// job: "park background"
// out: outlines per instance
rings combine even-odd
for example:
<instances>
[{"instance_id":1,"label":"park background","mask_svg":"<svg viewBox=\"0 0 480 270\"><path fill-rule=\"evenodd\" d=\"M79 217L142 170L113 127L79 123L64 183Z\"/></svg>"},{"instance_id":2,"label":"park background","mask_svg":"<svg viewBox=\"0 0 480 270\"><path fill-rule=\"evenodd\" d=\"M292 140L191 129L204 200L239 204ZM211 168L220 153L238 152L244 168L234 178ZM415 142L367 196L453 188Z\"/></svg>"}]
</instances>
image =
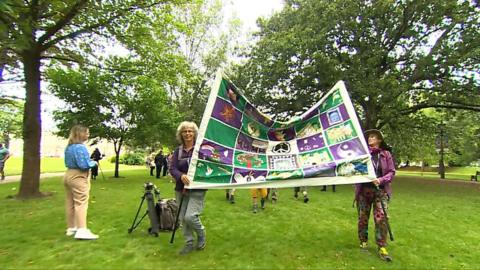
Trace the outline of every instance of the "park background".
<instances>
[{"instance_id":1,"label":"park background","mask_svg":"<svg viewBox=\"0 0 480 270\"><path fill-rule=\"evenodd\" d=\"M1 208L0 213L0 268L15 269L73 268L90 269L170 268L307 269L479 269L477 248L480 237L478 230L479 184L473 180L480 170L480 61L480 10L477 1L389 1L263 0L259 1L175 0L123 0L114 4L104 1L6 1L0 3L0 132L14 154L6 164L7 181L0 185ZM258 216L251 213L248 192L240 190L237 205L227 204L223 191L209 191L204 218L210 239L206 251L181 260L176 254L183 240L180 234L173 246L166 243L167 233L155 238L148 236L145 224L131 235L126 233L143 191L143 182L155 181L165 198L173 196L171 178L151 179L142 163L145 156L160 149L171 150L176 146L174 135L178 123L186 119L200 123L213 75L221 67L229 77L262 111L283 121L305 111L339 80L344 80L364 130L374 128L380 129L391 146L399 169L395 180L391 211L392 226L396 239L389 248L394 258L394 264L386 265L375 256L374 242L367 256L358 250L355 229L355 209L351 207L352 186L339 186L336 193L311 188L311 202L304 204L293 199L291 190L281 190L279 204L270 206ZM89 150L97 147L108 155L101 163L106 178L93 182L89 226L100 233L101 239L95 242L79 242L63 237L63 190L60 175L44 179L40 173L63 171L62 153L68 130L75 122L90 126ZM120 165L125 156L133 156L141 165Z\"/></svg>"}]
</instances>

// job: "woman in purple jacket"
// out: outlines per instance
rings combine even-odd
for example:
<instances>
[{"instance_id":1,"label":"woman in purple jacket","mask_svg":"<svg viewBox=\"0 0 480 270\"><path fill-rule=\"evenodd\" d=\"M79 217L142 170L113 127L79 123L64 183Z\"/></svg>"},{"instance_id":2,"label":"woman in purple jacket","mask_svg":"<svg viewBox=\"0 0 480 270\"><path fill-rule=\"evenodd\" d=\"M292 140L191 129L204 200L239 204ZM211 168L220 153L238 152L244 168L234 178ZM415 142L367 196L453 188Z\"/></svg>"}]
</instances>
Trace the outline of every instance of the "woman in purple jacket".
<instances>
[{"instance_id":1,"label":"woman in purple jacket","mask_svg":"<svg viewBox=\"0 0 480 270\"><path fill-rule=\"evenodd\" d=\"M375 236L378 249L378 253L381 259L388 261L393 260L386 250L387 242L387 237L388 231L386 218L382 206L382 201L386 211L388 207L387 203L391 196L391 182L395 174L394 162L391 154L388 150L388 147L384 140L383 134L378 130L373 129L365 131L365 136L367 140L373 164L377 178L368 183L357 184L355 197L357 204L358 216L358 234L361 248L366 250L368 238L368 226L370 213L373 205L373 214L375 226Z\"/></svg>"},{"instance_id":2,"label":"woman in purple jacket","mask_svg":"<svg viewBox=\"0 0 480 270\"><path fill-rule=\"evenodd\" d=\"M178 126L176 136L181 145L175 149L171 160L170 173L176 181L175 189L177 203L183 199L182 207L179 213L179 221L183 223L183 229L185 241L185 247L180 251L180 255L185 255L195 250L201 250L205 248L206 244L206 237L205 228L200 219L200 216L204 208L206 190L202 189L184 189L192 182L187 175L198 131L197 125L193 122L184 121ZM194 248L194 232L197 236L197 243Z\"/></svg>"}]
</instances>

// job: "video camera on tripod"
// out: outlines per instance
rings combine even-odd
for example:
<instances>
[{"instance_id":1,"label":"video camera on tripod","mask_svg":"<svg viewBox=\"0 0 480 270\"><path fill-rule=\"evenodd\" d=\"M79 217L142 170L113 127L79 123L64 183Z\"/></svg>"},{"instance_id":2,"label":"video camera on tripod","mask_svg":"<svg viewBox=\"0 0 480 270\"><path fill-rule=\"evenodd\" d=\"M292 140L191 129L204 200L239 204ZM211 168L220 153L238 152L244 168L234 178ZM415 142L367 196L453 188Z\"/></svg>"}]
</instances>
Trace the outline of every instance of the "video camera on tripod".
<instances>
[{"instance_id":1,"label":"video camera on tripod","mask_svg":"<svg viewBox=\"0 0 480 270\"><path fill-rule=\"evenodd\" d=\"M154 194L159 196L160 194L160 193L159 189L155 186L156 185L150 182L146 182L145 184L144 182L144 189L146 193L154 191L152 192L156 193Z\"/></svg>"},{"instance_id":2,"label":"video camera on tripod","mask_svg":"<svg viewBox=\"0 0 480 270\"><path fill-rule=\"evenodd\" d=\"M160 191L154 184L150 182L146 182L144 185L144 193L131 227L128 229L128 233L132 233L138 226L147 214L149 216L150 222L151 227L148 229L148 233L157 237L160 230L173 230L174 225L175 221L175 217L178 208L174 199L162 200L160 196ZM143 204L146 198L147 204L147 209L145 213L137 223L138 216Z\"/></svg>"}]
</instances>

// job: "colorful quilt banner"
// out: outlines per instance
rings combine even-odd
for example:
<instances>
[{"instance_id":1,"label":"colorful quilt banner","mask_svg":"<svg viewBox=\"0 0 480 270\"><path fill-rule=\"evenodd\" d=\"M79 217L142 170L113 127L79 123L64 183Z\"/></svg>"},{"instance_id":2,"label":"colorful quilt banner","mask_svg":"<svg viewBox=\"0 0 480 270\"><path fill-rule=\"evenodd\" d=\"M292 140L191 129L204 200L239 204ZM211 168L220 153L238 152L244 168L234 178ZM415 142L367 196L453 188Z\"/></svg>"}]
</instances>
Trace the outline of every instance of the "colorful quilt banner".
<instances>
[{"instance_id":1,"label":"colorful quilt banner","mask_svg":"<svg viewBox=\"0 0 480 270\"><path fill-rule=\"evenodd\" d=\"M293 118L286 123L273 120L256 109L233 84L223 77L220 71L212 88L199 131L188 173L189 178L194 180L187 188L194 189L277 187L311 186L368 182L375 178L375 174L366 143L354 109L343 82L339 81L319 102L301 116Z\"/></svg>"}]
</instances>

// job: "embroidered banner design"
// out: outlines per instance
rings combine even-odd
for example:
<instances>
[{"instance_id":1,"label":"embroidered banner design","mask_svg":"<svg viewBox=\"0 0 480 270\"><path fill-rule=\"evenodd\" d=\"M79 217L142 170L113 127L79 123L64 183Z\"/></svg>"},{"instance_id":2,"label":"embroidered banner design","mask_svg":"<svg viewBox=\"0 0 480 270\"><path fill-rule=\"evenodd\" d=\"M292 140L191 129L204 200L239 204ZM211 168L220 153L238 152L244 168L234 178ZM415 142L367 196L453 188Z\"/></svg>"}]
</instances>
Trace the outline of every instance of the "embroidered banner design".
<instances>
[{"instance_id":1,"label":"embroidered banner design","mask_svg":"<svg viewBox=\"0 0 480 270\"><path fill-rule=\"evenodd\" d=\"M366 143L352 104L343 82L339 81L319 102L299 117L294 117L287 122L276 121L263 114L252 105L236 87L219 73L212 88L199 131L188 173L189 178L194 180L187 188L191 189L277 187L310 186L369 182L376 177Z\"/></svg>"}]
</instances>

